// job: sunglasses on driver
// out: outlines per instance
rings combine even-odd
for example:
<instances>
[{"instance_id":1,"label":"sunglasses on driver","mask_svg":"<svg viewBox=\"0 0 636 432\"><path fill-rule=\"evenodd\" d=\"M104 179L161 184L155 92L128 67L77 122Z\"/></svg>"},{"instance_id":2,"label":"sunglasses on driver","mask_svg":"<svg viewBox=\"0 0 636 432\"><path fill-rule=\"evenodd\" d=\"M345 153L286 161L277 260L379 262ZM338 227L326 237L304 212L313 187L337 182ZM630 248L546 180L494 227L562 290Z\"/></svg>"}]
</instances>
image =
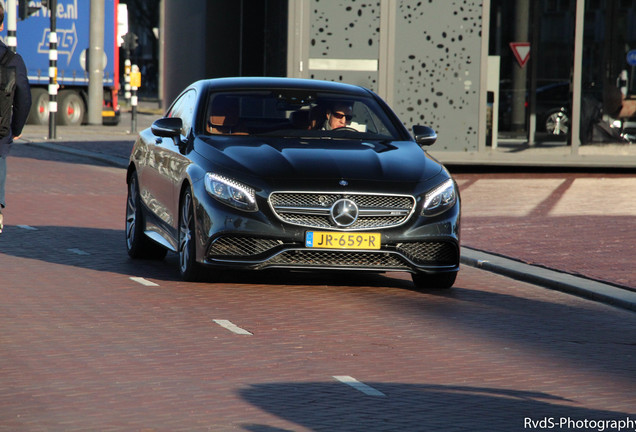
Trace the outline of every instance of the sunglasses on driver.
<instances>
[{"instance_id":1,"label":"sunglasses on driver","mask_svg":"<svg viewBox=\"0 0 636 432\"><path fill-rule=\"evenodd\" d=\"M347 122L351 122L353 117L352 115L348 115L344 113L340 112L333 112L332 115L333 116L337 119L339 120L345 117Z\"/></svg>"}]
</instances>

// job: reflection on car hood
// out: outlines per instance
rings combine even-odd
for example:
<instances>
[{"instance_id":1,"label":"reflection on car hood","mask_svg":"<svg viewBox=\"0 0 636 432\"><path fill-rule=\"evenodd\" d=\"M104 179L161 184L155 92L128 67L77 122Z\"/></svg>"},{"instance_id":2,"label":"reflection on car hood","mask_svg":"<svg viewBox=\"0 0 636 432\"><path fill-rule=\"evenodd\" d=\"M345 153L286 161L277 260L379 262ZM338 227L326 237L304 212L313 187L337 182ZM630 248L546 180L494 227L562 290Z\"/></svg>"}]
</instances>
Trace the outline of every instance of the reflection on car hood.
<instances>
[{"instance_id":1,"label":"reflection on car hood","mask_svg":"<svg viewBox=\"0 0 636 432\"><path fill-rule=\"evenodd\" d=\"M229 137L214 137L195 141L195 151L211 161L214 167L250 175L265 179L280 179L289 178L311 180L342 178L353 180L372 180L404 182L418 182L432 177L440 172L441 166L429 157L416 143L411 141L389 142L376 141L296 139L285 138Z\"/></svg>"}]
</instances>

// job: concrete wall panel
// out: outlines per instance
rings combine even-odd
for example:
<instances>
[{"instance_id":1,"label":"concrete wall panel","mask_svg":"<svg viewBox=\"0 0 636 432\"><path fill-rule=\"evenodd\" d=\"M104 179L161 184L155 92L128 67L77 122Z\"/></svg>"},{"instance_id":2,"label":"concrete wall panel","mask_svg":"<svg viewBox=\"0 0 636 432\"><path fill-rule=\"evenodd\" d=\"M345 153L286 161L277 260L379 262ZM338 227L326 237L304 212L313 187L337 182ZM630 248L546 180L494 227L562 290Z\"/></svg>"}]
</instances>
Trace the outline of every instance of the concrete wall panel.
<instances>
[{"instance_id":1,"label":"concrete wall panel","mask_svg":"<svg viewBox=\"0 0 636 432\"><path fill-rule=\"evenodd\" d=\"M478 131L481 47L481 24L482 8L480 0L464 1L431 0L425 1L400 0L397 5L395 33L394 98L395 109L407 125L424 124L431 126L438 132L439 140L435 149L457 151L478 151Z\"/></svg>"},{"instance_id":2,"label":"concrete wall panel","mask_svg":"<svg viewBox=\"0 0 636 432\"><path fill-rule=\"evenodd\" d=\"M305 3L310 28L305 29L308 46L306 59L294 59L298 61L306 60L309 78L341 81L364 86L377 92L386 99L408 127L417 124L429 125L438 131L440 139L436 149L451 151L478 151L479 127L482 9L482 0L426 0L337 1L311 0ZM382 89L380 76L390 84Z\"/></svg>"},{"instance_id":3,"label":"concrete wall panel","mask_svg":"<svg viewBox=\"0 0 636 432\"><path fill-rule=\"evenodd\" d=\"M380 1L359 1L341 0L337 1L313 0L310 7L309 65L309 73L311 78L346 82L363 86L376 90L378 81L377 61L379 54L380 22Z\"/></svg>"}]
</instances>

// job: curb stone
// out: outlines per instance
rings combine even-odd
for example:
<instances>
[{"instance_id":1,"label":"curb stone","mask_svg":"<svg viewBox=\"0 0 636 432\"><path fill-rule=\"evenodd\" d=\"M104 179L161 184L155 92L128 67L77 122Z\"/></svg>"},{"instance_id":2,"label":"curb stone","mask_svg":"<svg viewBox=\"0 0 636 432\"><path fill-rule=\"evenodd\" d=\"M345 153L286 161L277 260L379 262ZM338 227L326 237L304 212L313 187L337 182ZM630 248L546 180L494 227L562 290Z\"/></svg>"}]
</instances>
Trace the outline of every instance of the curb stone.
<instances>
[{"instance_id":1,"label":"curb stone","mask_svg":"<svg viewBox=\"0 0 636 432\"><path fill-rule=\"evenodd\" d=\"M463 246L461 250L461 263L467 265L503 275L514 279L579 296L592 300L631 310L636 312L636 292L612 285L542 267L534 266L502 256L491 254Z\"/></svg>"}]
</instances>

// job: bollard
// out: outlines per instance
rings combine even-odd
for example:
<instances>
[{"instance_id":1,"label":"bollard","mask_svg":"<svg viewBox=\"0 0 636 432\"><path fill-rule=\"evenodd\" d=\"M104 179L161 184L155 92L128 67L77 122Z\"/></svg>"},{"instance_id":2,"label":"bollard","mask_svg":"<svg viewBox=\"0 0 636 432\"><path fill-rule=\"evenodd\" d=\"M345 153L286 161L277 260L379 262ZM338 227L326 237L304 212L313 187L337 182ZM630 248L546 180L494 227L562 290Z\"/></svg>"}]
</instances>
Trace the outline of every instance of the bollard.
<instances>
[{"instance_id":1,"label":"bollard","mask_svg":"<svg viewBox=\"0 0 636 432\"><path fill-rule=\"evenodd\" d=\"M137 133L137 108L138 102L137 91L141 84L141 74L137 65L132 65L132 71L130 75L131 97L131 133Z\"/></svg>"},{"instance_id":2,"label":"bollard","mask_svg":"<svg viewBox=\"0 0 636 432\"><path fill-rule=\"evenodd\" d=\"M126 58L125 60L124 77L124 91L125 89L124 96L126 102L130 102L131 96L131 87L130 82L131 76L130 78L131 68L131 63L130 59Z\"/></svg>"},{"instance_id":3,"label":"bollard","mask_svg":"<svg viewBox=\"0 0 636 432\"><path fill-rule=\"evenodd\" d=\"M132 85L131 91L132 89L131 100L131 133L136 133L137 125L137 87L133 86Z\"/></svg>"},{"instance_id":4,"label":"bollard","mask_svg":"<svg viewBox=\"0 0 636 432\"><path fill-rule=\"evenodd\" d=\"M57 66L58 52L57 47L58 41L56 29L56 14L52 13L50 20L49 43L49 127L49 132L48 139L56 139L56 116L58 108L57 99L58 86L57 81ZM57 0L51 0L49 7L53 10L57 10Z\"/></svg>"}]
</instances>

